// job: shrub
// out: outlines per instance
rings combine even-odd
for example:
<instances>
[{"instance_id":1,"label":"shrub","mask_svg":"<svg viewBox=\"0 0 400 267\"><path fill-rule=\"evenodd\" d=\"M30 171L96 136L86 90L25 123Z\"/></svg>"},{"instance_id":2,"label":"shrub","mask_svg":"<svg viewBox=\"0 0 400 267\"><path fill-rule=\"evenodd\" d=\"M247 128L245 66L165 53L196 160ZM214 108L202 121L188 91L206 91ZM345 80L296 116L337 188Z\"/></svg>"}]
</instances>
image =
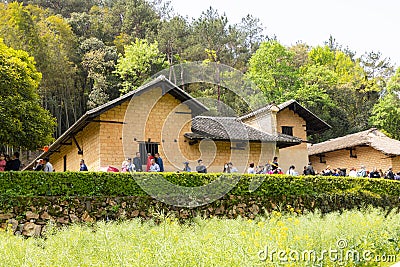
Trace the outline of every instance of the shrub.
<instances>
[{"instance_id":1,"label":"shrub","mask_svg":"<svg viewBox=\"0 0 400 267\"><path fill-rule=\"evenodd\" d=\"M268 175L210 174L184 173L133 173L77 172L59 172L55 173L33 172L0 172L0 195L15 196L146 196L146 192L138 185L136 179L145 180L158 185L159 179L164 179L174 184L186 187L194 187L206 185L218 179L225 181L232 181L232 185L236 184L229 194L236 195L267 196L317 196L323 194L333 195L340 194L369 194L376 197L384 195L393 196L400 196L400 182L391 180L381 179L356 178L342 177L308 176ZM250 183L259 182L260 186L253 192L249 191Z\"/></svg>"},{"instance_id":2,"label":"shrub","mask_svg":"<svg viewBox=\"0 0 400 267\"><path fill-rule=\"evenodd\" d=\"M400 182L391 180L378 179L316 176L257 175L220 174L174 173L136 173L132 174L126 173L76 172L46 173L42 172L1 172L0 177L0 209L6 210L26 202L26 198L43 197L73 197L77 198L84 197L98 198L111 197L125 197L132 196L140 198L149 204L149 194L140 187L137 181L144 182L153 188L150 196L167 203L181 203L185 201L182 197L181 191L172 189L171 184L187 187L196 187L211 184L207 189L207 197L220 193L223 186L231 186L232 188L220 202L224 204L213 203L214 208L220 205L231 207L239 203L247 203L248 207L254 204L267 210L273 210L280 206L286 207L288 205L300 210L310 210L319 209L324 212L347 209L368 205L393 209L398 206L400 193ZM200 190L195 189L190 197L200 199L201 195ZM252 184L259 184L258 188L253 191L248 190ZM213 199L220 198L221 195Z\"/></svg>"}]
</instances>

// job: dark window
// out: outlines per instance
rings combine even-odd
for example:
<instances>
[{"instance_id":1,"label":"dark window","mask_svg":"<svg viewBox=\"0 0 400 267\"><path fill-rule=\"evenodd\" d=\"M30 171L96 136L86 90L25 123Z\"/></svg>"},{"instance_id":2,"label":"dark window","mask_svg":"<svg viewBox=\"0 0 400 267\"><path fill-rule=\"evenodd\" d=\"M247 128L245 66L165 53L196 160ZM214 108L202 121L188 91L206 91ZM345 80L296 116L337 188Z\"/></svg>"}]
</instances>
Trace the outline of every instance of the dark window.
<instances>
[{"instance_id":1,"label":"dark window","mask_svg":"<svg viewBox=\"0 0 400 267\"><path fill-rule=\"evenodd\" d=\"M326 163L325 156L324 154L320 154L319 153L320 163Z\"/></svg>"},{"instance_id":2,"label":"dark window","mask_svg":"<svg viewBox=\"0 0 400 267\"><path fill-rule=\"evenodd\" d=\"M67 157L68 156L64 155L63 160L63 170L64 172L67 171Z\"/></svg>"},{"instance_id":3,"label":"dark window","mask_svg":"<svg viewBox=\"0 0 400 267\"><path fill-rule=\"evenodd\" d=\"M147 163L147 153L151 153L154 156L155 153L158 153L158 149L159 143L149 142L144 142L139 144L139 151L141 155L141 160L144 165L148 164Z\"/></svg>"},{"instance_id":4,"label":"dark window","mask_svg":"<svg viewBox=\"0 0 400 267\"><path fill-rule=\"evenodd\" d=\"M293 127L287 126L282 126L282 134L284 134L288 135L293 136Z\"/></svg>"},{"instance_id":5,"label":"dark window","mask_svg":"<svg viewBox=\"0 0 400 267\"><path fill-rule=\"evenodd\" d=\"M348 149L350 150L350 158L357 158L356 152L356 148L352 148Z\"/></svg>"}]
</instances>

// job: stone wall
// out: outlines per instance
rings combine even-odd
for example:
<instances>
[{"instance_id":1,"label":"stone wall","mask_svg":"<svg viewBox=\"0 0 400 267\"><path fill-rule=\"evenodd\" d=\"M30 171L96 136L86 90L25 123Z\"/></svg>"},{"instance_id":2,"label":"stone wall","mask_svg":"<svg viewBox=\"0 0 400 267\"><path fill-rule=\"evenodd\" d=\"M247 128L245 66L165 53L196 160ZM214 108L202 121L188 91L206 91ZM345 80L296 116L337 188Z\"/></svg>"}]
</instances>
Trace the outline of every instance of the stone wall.
<instances>
[{"instance_id":1,"label":"stone wall","mask_svg":"<svg viewBox=\"0 0 400 267\"><path fill-rule=\"evenodd\" d=\"M158 221L164 216L173 216L182 221L199 216L204 218L217 217L233 219L239 217L253 219L257 216L275 210L301 213L305 210L312 211L316 208L323 213L345 209L358 208L369 204L387 209L398 207L398 197L383 197L378 199L358 197L345 198L346 196L327 197L321 196L307 196L299 197L281 196L274 198L267 197L226 195L221 199L201 207L191 208L185 208L170 206L149 197L42 197L21 197L9 199L8 205L3 202L0 208L0 228L9 230L18 235L31 236L41 236L45 231L49 224L60 227L76 223L92 223L98 221L105 221L125 219L141 218L146 220L151 219Z\"/></svg>"}]
</instances>

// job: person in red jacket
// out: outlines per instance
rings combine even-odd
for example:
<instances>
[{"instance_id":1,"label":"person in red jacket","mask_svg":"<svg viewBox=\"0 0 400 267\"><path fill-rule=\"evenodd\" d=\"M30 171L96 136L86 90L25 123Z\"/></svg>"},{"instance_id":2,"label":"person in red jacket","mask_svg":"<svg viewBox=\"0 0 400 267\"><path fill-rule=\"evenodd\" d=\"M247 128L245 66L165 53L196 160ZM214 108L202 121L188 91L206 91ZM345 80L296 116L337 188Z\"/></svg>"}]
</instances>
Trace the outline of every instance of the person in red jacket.
<instances>
[{"instance_id":1,"label":"person in red jacket","mask_svg":"<svg viewBox=\"0 0 400 267\"><path fill-rule=\"evenodd\" d=\"M148 155L147 161L147 165L146 170L148 173L150 169L151 164L152 166L151 160L155 158L151 155L151 153L146 154Z\"/></svg>"},{"instance_id":2,"label":"person in red jacket","mask_svg":"<svg viewBox=\"0 0 400 267\"><path fill-rule=\"evenodd\" d=\"M8 162L6 162L4 154L0 154L0 171L5 171L6 163Z\"/></svg>"}]
</instances>

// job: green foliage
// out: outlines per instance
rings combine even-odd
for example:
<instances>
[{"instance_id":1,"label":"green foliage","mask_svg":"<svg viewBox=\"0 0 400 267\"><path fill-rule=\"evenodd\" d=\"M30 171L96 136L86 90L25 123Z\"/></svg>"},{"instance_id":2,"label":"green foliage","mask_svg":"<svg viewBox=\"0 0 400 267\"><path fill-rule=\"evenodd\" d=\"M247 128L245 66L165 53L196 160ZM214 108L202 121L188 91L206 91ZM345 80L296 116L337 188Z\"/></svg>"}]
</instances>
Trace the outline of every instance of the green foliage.
<instances>
[{"instance_id":1,"label":"green foliage","mask_svg":"<svg viewBox=\"0 0 400 267\"><path fill-rule=\"evenodd\" d=\"M101 105L116 97L115 93L119 81L115 73L115 67L118 57L116 47L111 46L107 46L100 40L94 37L87 39L81 43L80 48L82 52L82 66L86 73L87 71L88 83L88 88L90 91L87 104L89 108L94 108Z\"/></svg>"},{"instance_id":2,"label":"green foliage","mask_svg":"<svg viewBox=\"0 0 400 267\"><path fill-rule=\"evenodd\" d=\"M365 53L361 58L361 63L366 73L368 78L374 79L379 86L380 86L382 90L385 86L388 78L392 76L394 72L394 67L388 58L384 58L380 52L376 52L372 51L373 52Z\"/></svg>"},{"instance_id":3,"label":"green foliage","mask_svg":"<svg viewBox=\"0 0 400 267\"><path fill-rule=\"evenodd\" d=\"M65 172L55 173L33 172L1 172L0 177L0 195L25 196L25 195L34 196L147 196L135 180L146 181L150 184L159 184L160 179L169 181L174 184L187 187L194 187L206 185L218 179L222 182L239 182L229 193L240 196L258 196L267 197L290 196L306 196L331 195L356 194L369 192L373 195L390 196L400 196L400 183L396 181L381 179L351 178L315 176L302 176L294 177L282 175L236 175L181 173L160 173L156 174L146 173L136 173L132 174L92 172ZM249 192L249 186L253 179L263 179L261 186L254 192ZM160 187L160 193L164 189Z\"/></svg>"},{"instance_id":4,"label":"green foliage","mask_svg":"<svg viewBox=\"0 0 400 267\"><path fill-rule=\"evenodd\" d=\"M53 15L47 10L42 9L36 6L28 5L24 6L15 2L8 4L0 4L0 36L4 39L4 43L12 48L24 50L34 57L38 71L42 73L43 78L38 89L42 104L58 121L57 135L59 135L72 124L72 120L84 113L76 110L80 107L81 96L83 89L80 85L79 77L76 75L77 71L77 65L79 60L77 50L77 39L70 26L64 18L59 15Z\"/></svg>"},{"instance_id":5,"label":"green foliage","mask_svg":"<svg viewBox=\"0 0 400 267\"><path fill-rule=\"evenodd\" d=\"M379 100L379 101L374 107L372 112L372 116L370 118L371 123L376 127L385 131L391 137L395 139L400 140L400 100L398 95L393 93L389 93Z\"/></svg>"},{"instance_id":6,"label":"green foliage","mask_svg":"<svg viewBox=\"0 0 400 267\"><path fill-rule=\"evenodd\" d=\"M37 93L37 88L41 78L41 74L36 69L34 60L26 52L19 50L15 50L6 46L0 38L0 79L2 82L0 84L0 119L2 123L0 130L0 143L3 144L30 149L35 149L49 143L53 140L52 135L55 126L55 122L48 112L41 107L39 101L39 97Z\"/></svg>"},{"instance_id":7,"label":"green foliage","mask_svg":"<svg viewBox=\"0 0 400 267\"><path fill-rule=\"evenodd\" d=\"M28 4L37 5L43 8L44 9L49 9L52 13L63 15L64 17L68 17L72 12L81 12L88 11L92 5L99 1L95 0L18 0L18 2L23 2L24 4Z\"/></svg>"},{"instance_id":8,"label":"green foliage","mask_svg":"<svg viewBox=\"0 0 400 267\"><path fill-rule=\"evenodd\" d=\"M123 86L124 87L121 91L122 93L126 93L140 86L147 79L153 74L160 70L166 66L163 55L158 51L158 42L150 43L144 39L137 39L131 45L125 46L125 53L124 57L119 58L116 67L116 73L121 76L124 81Z\"/></svg>"},{"instance_id":9,"label":"green foliage","mask_svg":"<svg viewBox=\"0 0 400 267\"><path fill-rule=\"evenodd\" d=\"M388 83L388 87L387 88L389 91L397 93L397 94L400 93L400 68L398 68L395 73L390 79Z\"/></svg>"},{"instance_id":10,"label":"green foliage","mask_svg":"<svg viewBox=\"0 0 400 267\"><path fill-rule=\"evenodd\" d=\"M294 53L276 41L272 40L261 44L258 50L254 53L249 62L249 69L247 74L250 79L263 91L270 102L280 103L288 99L288 93L289 93L297 89L298 83L298 70L291 64L294 57Z\"/></svg>"},{"instance_id":11,"label":"green foliage","mask_svg":"<svg viewBox=\"0 0 400 267\"><path fill-rule=\"evenodd\" d=\"M59 121L55 137L59 136L85 112L139 86L148 78L166 65L165 60L170 65L193 61L208 60L228 65L241 71L262 89L264 96L250 96L247 102L267 104L271 102L280 103L293 97L332 126L332 130L311 137L311 141L321 141L370 128L372 110L381 95L390 87L388 79L393 76L393 64L379 52L369 52L359 58L347 47L341 45L331 36L324 46L311 47L306 44L298 43L291 47L285 47L274 39L263 35L263 26L258 18L248 15L236 24L231 24L226 15L211 7L201 13L200 17L191 19L172 13L170 1L124 0L20 0L12 3L0 2L0 36L7 46L27 51L34 58L43 77L38 89L42 104ZM246 111L246 106L227 90L202 84L184 84L182 89L193 95L220 99L226 103L235 103L232 107L237 115ZM183 69L175 68L170 71L168 78L175 83L179 79L185 79L189 74ZM82 49L82 45L92 45L95 38L103 47L93 47L88 50ZM133 54L129 60L124 47ZM114 71L119 56L119 69Z\"/></svg>"},{"instance_id":12,"label":"green foliage","mask_svg":"<svg viewBox=\"0 0 400 267\"><path fill-rule=\"evenodd\" d=\"M149 1L143 0L118 0L114 2L114 6L123 8L122 31L123 32L130 35L135 38L143 39L147 38L156 33L158 26L160 22L158 15Z\"/></svg>"},{"instance_id":13,"label":"green foliage","mask_svg":"<svg viewBox=\"0 0 400 267\"><path fill-rule=\"evenodd\" d=\"M369 63L358 59L354 59L354 53L342 47L331 37L328 45L312 47L300 43L290 48L286 48L274 40L262 44L258 50L251 57L247 76L261 88L269 102L279 103L293 98L305 106L333 127L324 133L311 136L312 141L317 142L370 128L369 119L374 104L378 101L379 95L385 84L384 80L390 73L390 65L387 60L379 61L379 54L371 59ZM346 99L346 105L342 104Z\"/></svg>"},{"instance_id":14,"label":"green foliage","mask_svg":"<svg viewBox=\"0 0 400 267\"><path fill-rule=\"evenodd\" d=\"M400 140L400 101L399 97L400 89L400 68L398 68L394 76L388 81L387 92L374 106L372 111L372 115L370 119L371 124L387 133L391 137L395 139Z\"/></svg>"}]
</instances>

